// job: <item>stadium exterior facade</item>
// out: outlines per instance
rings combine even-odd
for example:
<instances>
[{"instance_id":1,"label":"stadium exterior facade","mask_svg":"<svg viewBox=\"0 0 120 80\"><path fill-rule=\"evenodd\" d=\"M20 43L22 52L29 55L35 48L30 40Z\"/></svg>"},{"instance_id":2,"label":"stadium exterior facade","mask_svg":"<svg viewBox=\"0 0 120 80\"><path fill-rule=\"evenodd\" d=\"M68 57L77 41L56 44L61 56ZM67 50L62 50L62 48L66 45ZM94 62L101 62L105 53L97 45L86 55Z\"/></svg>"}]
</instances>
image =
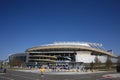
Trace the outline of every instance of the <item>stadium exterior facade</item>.
<instances>
[{"instance_id":1,"label":"stadium exterior facade","mask_svg":"<svg viewBox=\"0 0 120 80\"><path fill-rule=\"evenodd\" d=\"M23 62L26 62L26 53L15 53L17 54L13 54L9 56L9 61L15 60L19 60Z\"/></svg>"},{"instance_id":2,"label":"stadium exterior facade","mask_svg":"<svg viewBox=\"0 0 120 80\"><path fill-rule=\"evenodd\" d=\"M64 66L68 66L72 68L75 67L77 67L84 63L89 63L94 62L95 57L97 56L99 60L103 63L105 63L106 60L108 56L112 57L112 58L116 57L113 53L109 52L102 47L102 44L95 43L81 42L56 42L52 44L41 45L41 46L29 48L25 51L26 55L26 62L28 66L35 66L33 67L38 66L45 65L52 66L50 65L62 66L60 65Z\"/></svg>"}]
</instances>

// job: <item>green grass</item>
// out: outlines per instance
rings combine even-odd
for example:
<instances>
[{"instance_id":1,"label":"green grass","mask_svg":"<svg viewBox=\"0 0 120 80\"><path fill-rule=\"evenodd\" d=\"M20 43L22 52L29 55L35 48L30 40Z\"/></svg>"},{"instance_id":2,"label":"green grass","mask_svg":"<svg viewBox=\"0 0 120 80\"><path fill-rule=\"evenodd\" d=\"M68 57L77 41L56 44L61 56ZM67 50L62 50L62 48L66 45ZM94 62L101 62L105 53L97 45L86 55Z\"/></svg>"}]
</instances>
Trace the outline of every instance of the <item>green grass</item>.
<instances>
[{"instance_id":1,"label":"green grass","mask_svg":"<svg viewBox=\"0 0 120 80\"><path fill-rule=\"evenodd\" d=\"M9 68L9 70L29 70L31 69L21 68Z\"/></svg>"},{"instance_id":2,"label":"green grass","mask_svg":"<svg viewBox=\"0 0 120 80\"><path fill-rule=\"evenodd\" d=\"M102 71L112 71L116 70L116 68L106 69L108 68L103 67L101 68L97 68L97 70Z\"/></svg>"}]
</instances>

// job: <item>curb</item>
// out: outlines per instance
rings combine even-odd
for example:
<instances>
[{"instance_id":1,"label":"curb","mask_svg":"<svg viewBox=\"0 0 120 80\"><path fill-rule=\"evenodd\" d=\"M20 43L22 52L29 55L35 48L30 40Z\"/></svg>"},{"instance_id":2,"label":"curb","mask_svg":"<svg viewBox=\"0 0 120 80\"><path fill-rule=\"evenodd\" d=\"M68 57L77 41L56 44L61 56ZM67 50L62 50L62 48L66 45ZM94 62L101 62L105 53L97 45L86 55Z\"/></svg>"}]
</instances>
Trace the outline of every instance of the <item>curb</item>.
<instances>
[{"instance_id":1,"label":"curb","mask_svg":"<svg viewBox=\"0 0 120 80\"><path fill-rule=\"evenodd\" d=\"M0 73L0 75L4 74L6 73Z\"/></svg>"},{"instance_id":2,"label":"curb","mask_svg":"<svg viewBox=\"0 0 120 80\"><path fill-rule=\"evenodd\" d=\"M120 73L115 73L117 74L107 74L102 76L102 77L107 78L119 78L120 80Z\"/></svg>"}]
</instances>

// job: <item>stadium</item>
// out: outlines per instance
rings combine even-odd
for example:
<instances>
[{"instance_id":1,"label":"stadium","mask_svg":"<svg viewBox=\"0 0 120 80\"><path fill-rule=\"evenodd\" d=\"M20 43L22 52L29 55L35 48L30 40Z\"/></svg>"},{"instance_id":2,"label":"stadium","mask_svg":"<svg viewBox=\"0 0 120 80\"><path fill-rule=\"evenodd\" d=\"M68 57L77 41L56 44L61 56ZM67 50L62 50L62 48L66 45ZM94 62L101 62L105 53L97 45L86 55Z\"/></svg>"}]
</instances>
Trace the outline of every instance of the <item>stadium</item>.
<instances>
[{"instance_id":1,"label":"stadium","mask_svg":"<svg viewBox=\"0 0 120 80\"><path fill-rule=\"evenodd\" d=\"M26 57L26 62L27 66L38 66L38 67L42 65L53 66L51 65L62 66L68 66L72 68L78 67L79 66L83 64L84 63L89 63L94 62L96 56L100 61L101 63L105 63L106 60L108 56L112 58L116 57L109 49L109 51L104 49L102 45L102 44L95 43L83 42L55 42L52 44L47 44L39 46L26 49L25 53L27 54Z\"/></svg>"},{"instance_id":2,"label":"stadium","mask_svg":"<svg viewBox=\"0 0 120 80\"><path fill-rule=\"evenodd\" d=\"M13 54L9 56L9 60L19 60L23 62L26 62L26 54L24 53L15 53L17 54Z\"/></svg>"}]
</instances>

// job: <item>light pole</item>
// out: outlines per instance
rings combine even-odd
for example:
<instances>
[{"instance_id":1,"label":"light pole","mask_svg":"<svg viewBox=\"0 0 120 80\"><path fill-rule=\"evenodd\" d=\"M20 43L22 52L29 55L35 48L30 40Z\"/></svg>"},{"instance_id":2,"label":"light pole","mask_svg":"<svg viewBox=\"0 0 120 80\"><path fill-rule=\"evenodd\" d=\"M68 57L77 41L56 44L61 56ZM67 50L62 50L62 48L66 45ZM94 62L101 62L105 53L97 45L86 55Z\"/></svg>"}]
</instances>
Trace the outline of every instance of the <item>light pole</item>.
<instances>
[{"instance_id":1,"label":"light pole","mask_svg":"<svg viewBox=\"0 0 120 80\"><path fill-rule=\"evenodd\" d=\"M35 62L35 68L37 68L37 62Z\"/></svg>"}]
</instances>

